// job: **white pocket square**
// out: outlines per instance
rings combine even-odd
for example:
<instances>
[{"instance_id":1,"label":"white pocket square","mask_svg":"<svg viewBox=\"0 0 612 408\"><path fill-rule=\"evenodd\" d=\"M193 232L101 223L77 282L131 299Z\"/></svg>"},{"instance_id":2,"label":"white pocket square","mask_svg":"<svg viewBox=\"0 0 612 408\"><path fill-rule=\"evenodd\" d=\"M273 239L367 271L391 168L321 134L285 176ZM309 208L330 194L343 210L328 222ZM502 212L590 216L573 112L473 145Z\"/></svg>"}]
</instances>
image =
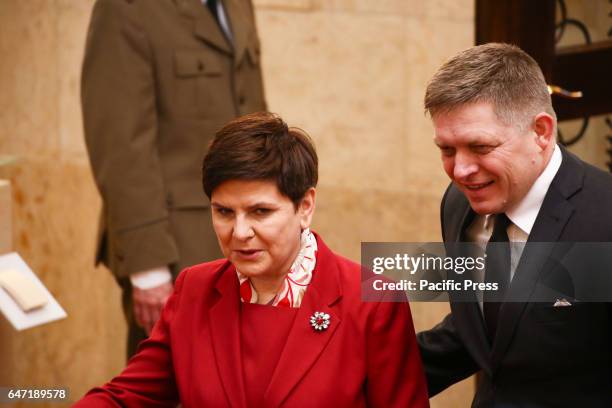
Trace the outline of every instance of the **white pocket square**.
<instances>
[{"instance_id":1,"label":"white pocket square","mask_svg":"<svg viewBox=\"0 0 612 408\"><path fill-rule=\"evenodd\" d=\"M553 307L565 307L572 306L572 304L564 298L560 298L562 299L557 299L553 305Z\"/></svg>"}]
</instances>

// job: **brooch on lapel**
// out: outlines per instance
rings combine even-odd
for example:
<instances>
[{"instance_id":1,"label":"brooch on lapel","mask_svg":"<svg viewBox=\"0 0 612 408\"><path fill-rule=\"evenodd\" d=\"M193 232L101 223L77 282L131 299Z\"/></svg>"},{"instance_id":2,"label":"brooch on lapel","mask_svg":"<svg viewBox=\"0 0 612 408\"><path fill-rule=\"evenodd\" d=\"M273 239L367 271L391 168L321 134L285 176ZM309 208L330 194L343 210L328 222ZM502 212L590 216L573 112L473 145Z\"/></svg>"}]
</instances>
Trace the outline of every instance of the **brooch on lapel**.
<instances>
[{"instance_id":1,"label":"brooch on lapel","mask_svg":"<svg viewBox=\"0 0 612 408\"><path fill-rule=\"evenodd\" d=\"M330 323L330 315L326 313L320 312L315 312L310 318L310 323L315 331L321 331L325 330L329 327Z\"/></svg>"}]
</instances>

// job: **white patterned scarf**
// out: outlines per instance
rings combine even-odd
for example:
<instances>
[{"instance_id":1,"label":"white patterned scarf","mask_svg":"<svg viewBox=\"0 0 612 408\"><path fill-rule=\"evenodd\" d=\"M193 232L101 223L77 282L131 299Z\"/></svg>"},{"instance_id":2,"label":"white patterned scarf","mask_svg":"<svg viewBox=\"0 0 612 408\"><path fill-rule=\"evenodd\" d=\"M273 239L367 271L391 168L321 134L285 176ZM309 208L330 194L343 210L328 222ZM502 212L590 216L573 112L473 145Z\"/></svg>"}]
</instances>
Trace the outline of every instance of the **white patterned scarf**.
<instances>
[{"instance_id":1,"label":"white patterned scarf","mask_svg":"<svg viewBox=\"0 0 612 408\"><path fill-rule=\"evenodd\" d=\"M312 278L312 273L316 264L316 259L317 243L314 234L307 228L301 234L301 242L299 252L283 282L281 288L270 304L273 306L295 308L299 308L301 304L303 297ZM247 303L257 303L258 299L258 295L249 278L243 275L236 269L240 285L240 291L241 301Z\"/></svg>"}]
</instances>

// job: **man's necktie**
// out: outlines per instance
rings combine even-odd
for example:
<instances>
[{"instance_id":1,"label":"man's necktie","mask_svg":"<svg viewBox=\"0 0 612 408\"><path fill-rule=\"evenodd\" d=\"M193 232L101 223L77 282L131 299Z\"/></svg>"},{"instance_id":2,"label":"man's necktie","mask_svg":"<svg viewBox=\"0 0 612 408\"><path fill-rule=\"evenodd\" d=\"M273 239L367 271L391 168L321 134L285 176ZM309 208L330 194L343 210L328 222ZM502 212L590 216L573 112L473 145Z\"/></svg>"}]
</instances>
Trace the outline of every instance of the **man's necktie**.
<instances>
[{"instance_id":1,"label":"man's necktie","mask_svg":"<svg viewBox=\"0 0 612 408\"><path fill-rule=\"evenodd\" d=\"M222 0L207 0L206 5L217 23L226 39L231 43L233 42L231 30L229 26L229 22L227 20L227 16L224 12L222 7L223 5Z\"/></svg>"},{"instance_id":2,"label":"man's necktie","mask_svg":"<svg viewBox=\"0 0 612 408\"><path fill-rule=\"evenodd\" d=\"M219 23L219 17L218 13L217 4L218 0L207 0L206 5L209 9L217 23Z\"/></svg>"},{"instance_id":3,"label":"man's necktie","mask_svg":"<svg viewBox=\"0 0 612 408\"><path fill-rule=\"evenodd\" d=\"M494 229L485 251L486 257L485 283L493 283L497 282L499 286L497 291L484 291L483 313L489 337L492 343L497 329L500 305L506 294L510 281L510 245L507 233L507 229L511 222L504 213L496 215Z\"/></svg>"}]
</instances>

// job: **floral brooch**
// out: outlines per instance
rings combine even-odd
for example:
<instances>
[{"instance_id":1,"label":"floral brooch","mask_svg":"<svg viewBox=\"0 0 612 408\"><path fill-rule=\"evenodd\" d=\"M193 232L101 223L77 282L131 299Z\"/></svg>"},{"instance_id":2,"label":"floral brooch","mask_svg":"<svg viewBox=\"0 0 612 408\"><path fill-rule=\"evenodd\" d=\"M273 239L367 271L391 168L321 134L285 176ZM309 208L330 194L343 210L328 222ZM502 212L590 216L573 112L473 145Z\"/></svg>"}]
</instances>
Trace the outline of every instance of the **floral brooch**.
<instances>
[{"instance_id":1,"label":"floral brooch","mask_svg":"<svg viewBox=\"0 0 612 408\"><path fill-rule=\"evenodd\" d=\"M330 323L330 315L326 313L320 312L315 312L310 318L310 324L315 331L324 331L329 327Z\"/></svg>"}]
</instances>

